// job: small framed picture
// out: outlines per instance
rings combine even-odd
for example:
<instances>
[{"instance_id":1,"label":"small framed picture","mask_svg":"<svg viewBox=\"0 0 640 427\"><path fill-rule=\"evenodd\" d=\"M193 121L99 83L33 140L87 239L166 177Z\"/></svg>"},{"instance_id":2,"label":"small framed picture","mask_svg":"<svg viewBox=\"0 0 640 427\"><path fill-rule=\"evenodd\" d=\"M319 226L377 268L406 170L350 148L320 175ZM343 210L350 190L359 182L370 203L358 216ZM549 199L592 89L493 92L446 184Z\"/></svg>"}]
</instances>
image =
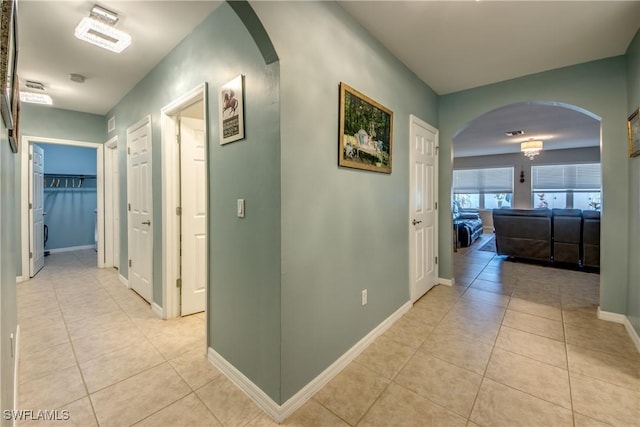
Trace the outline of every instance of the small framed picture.
<instances>
[{"instance_id":1,"label":"small framed picture","mask_svg":"<svg viewBox=\"0 0 640 427\"><path fill-rule=\"evenodd\" d=\"M640 109L636 109L628 118L628 128L629 150L629 156L632 157L640 156Z\"/></svg>"},{"instance_id":2,"label":"small framed picture","mask_svg":"<svg viewBox=\"0 0 640 427\"><path fill-rule=\"evenodd\" d=\"M389 109L344 83L340 84L339 142L338 146L339 166L390 174L392 169L393 123L393 112Z\"/></svg>"},{"instance_id":3,"label":"small framed picture","mask_svg":"<svg viewBox=\"0 0 640 427\"><path fill-rule=\"evenodd\" d=\"M219 101L220 143L221 145L240 140L244 138L244 76L240 75L235 78L220 88L218 95Z\"/></svg>"}]
</instances>

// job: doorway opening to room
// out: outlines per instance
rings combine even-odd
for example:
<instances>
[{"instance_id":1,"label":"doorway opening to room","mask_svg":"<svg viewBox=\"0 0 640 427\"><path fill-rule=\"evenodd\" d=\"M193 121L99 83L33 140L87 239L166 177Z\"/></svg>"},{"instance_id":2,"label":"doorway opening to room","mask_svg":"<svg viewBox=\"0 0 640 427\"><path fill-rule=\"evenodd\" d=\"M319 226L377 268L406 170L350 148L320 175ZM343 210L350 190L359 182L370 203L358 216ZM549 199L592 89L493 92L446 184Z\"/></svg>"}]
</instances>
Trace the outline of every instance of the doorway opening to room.
<instances>
[{"instance_id":1,"label":"doorway opening to room","mask_svg":"<svg viewBox=\"0 0 640 427\"><path fill-rule=\"evenodd\" d=\"M532 101L506 105L488 112L470 121L455 134L453 141L453 165L452 206L454 249L461 248L465 256L458 259L461 268L461 259L482 260L496 254L512 258L571 268L600 268L600 217L602 194L600 157L601 137L601 118L577 106L555 102ZM454 274L458 276L473 276L473 266L467 266ZM528 151L534 145L535 152Z\"/></svg>"},{"instance_id":2,"label":"doorway opening to room","mask_svg":"<svg viewBox=\"0 0 640 427\"><path fill-rule=\"evenodd\" d=\"M96 265L102 268L104 264L104 205L102 181L103 177L103 144L28 136L22 136L23 147L21 161L21 226L22 268L21 279L26 280L35 275L45 266L45 252L62 252L86 249L96 252Z\"/></svg>"},{"instance_id":3,"label":"doorway opening to room","mask_svg":"<svg viewBox=\"0 0 640 427\"><path fill-rule=\"evenodd\" d=\"M209 273L208 208L209 204L208 187L208 155L206 109L206 84L202 84L162 109L162 121L163 173L162 177L163 199L162 205L163 229L163 265L164 273L163 294L165 317L170 318L189 315L205 311L207 306L207 290Z\"/></svg>"}]
</instances>

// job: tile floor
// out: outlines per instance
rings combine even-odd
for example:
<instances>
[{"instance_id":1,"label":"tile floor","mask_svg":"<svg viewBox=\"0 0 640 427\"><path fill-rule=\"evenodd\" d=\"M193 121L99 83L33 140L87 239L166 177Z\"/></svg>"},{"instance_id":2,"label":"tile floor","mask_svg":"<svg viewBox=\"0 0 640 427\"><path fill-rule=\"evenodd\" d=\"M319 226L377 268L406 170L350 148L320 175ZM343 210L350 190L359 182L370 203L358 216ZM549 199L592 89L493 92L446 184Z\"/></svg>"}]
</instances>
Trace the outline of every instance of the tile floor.
<instances>
[{"instance_id":1,"label":"tile floor","mask_svg":"<svg viewBox=\"0 0 640 427\"><path fill-rule=\"evenodd\" d=\"M455 254L456 286L437 286L345 369L282 425L295 426L640 426L640 356L622 325L597 320L598 275L511 262L479 250L480 242ZM76 426L271 426L276 425L205 359L204 315L195 315L171 321L158 320L145 302L119 282L115 270L96 270L94 251L55 254L47 258L47 266L33 279L18 285L18 306L22 337L19 383L20 409L67 409L71 419L53 425ZM19 423L23 425L46 426L45 421Z\"/></svg>"}]
</instances>

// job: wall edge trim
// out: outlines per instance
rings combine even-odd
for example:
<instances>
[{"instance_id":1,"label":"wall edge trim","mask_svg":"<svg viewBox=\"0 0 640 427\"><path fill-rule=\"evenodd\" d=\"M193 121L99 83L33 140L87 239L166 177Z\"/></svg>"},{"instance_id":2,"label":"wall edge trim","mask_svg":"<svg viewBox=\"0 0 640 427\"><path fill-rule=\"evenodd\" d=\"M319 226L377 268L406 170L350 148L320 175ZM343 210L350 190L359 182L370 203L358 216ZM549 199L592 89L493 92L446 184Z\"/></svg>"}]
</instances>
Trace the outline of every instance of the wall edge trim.
<instances>
[{"instance_id":1,"label":"wall edge trim","mask_svg":"<svg viewBox=\"0 0 640 427\"><path fill-rule=\"evenodd\" d=\"M53 253L71 252L74 251L91 249L95 249L95 244L90 244L92 245L86 245L70 247L52 249L48 249L48 252Z\"/></svg>"},{"instance_id":2,"label":"wall edge trim","mask_svg":"<svg viewBox=\"0 0 640 427\"><path fill-rule=\"evenodd\" d=\"M128 289L129 287L128 279L126 278L121 274L119 274L118 277L120 282L126 286Z\"/></svg>"},{"instance_id":3,"label":"wall edge trim","mask_svg":"<svg viewBox=\"0 0 640 427\"><path fill-rule=\"evenodd\" d=\"M20 350L20 339L21 335L20 331L20 327L19 323L16 327L15 349L14 356L15 360L14 365L14 381L13 410L17 411L19 407L19 372ZM12 417L12 425L15 427L16 425L17 417Z\"/></svg>"},{"instance_id":4,"label":"wall edge trim","mask_svg":"<svg viewBox=\"0 0 640 427\"><path fill-rule=\"evenodd\" d=\"M298 409L326 384L338 374L353 360L369 346L374 340L388 329L407 312L412 308L412 301L408 301L397 310L384 320L322 372L308 383L294 395L281 405L278 404L234 366L212 348L208 347L208 359L215 366L230 380L250 398L265 412L277 422L281 423Z\"/></svg>"},{"instance_id":5,"label":"wall edge trim","mask_svg":"<svg viewBox=\"0 0 640 427\"><path fill-rule=\"evenodd\" d=\"M23 276L17 276L16 279L16 283L20 283L26 281L27 279Z\"/></svg>"},{"instance_id":6,"label":"wall edge trim","mask_svg":"<svg viewBox=\"0 0 640 427\"><path fill-rule=\"evenodd\" d=\"M448 279L442 278L438 278L438 284L449 286L451 286L455 285L455 278Z\"/></svg>"},{"instance_id":7,"label":"wall edge trim","mask_svg":"<svg viewBox=\"0 0 640 427\"><path fill-rule=\"evenodd\" d=\"M640 351L640 337L626 315L610 312L602 311L599 305L597 311L597 315L598 319L612 322L622 324L624 325L626 330L633 342L639 353Z\"/></svg>"},{"instance_id":8,"label":"wall edge trim","mask_svg":"<svg viewBox=\"0 0 640 427\"><path fill-rule=\"evenodd\" d=\"M163 308L156 303L152 301L151 306L152 310L154 313L155 314L162 319L166 319L165 314Z\"/></svg>"}]
</instances>

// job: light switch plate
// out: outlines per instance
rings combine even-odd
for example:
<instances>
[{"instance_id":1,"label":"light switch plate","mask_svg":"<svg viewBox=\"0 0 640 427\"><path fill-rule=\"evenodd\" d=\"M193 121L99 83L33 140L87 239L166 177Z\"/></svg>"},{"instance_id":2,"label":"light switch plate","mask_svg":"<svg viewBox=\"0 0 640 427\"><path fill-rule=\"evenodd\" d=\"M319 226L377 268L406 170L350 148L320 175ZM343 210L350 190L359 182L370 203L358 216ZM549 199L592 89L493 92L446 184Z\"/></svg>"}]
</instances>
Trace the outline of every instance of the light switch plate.
<instances>
[{"instance_id":1,"label":"light switch plate","mask_svg":"<svg viewBox=\"0 0 640 427\"><path fill-rule=\"evenodd\" d=\"M245 200L243 199L237 199L237 217L242 218L246 217L245 216Z\"/></svg>"}]
</instances>

